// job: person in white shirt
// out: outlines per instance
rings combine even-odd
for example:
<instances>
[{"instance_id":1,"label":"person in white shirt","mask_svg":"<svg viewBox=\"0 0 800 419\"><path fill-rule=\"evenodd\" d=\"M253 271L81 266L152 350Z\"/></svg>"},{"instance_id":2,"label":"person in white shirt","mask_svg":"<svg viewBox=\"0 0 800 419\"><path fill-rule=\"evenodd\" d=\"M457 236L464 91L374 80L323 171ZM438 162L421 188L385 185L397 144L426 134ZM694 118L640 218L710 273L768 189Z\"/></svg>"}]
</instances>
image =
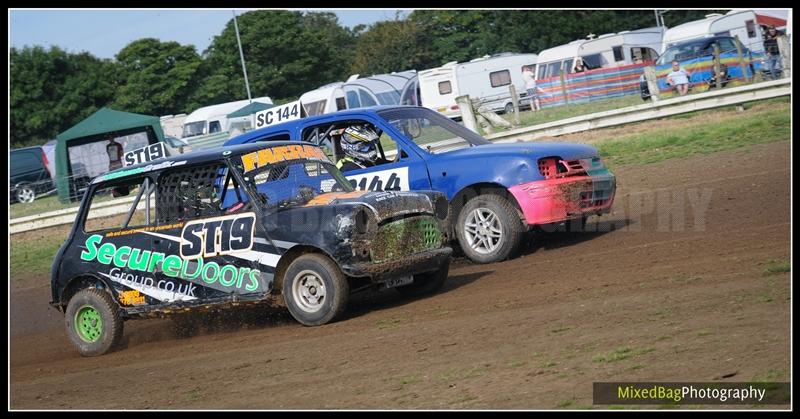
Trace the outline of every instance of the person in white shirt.
<instances>
[{"instance_id":1,"label":"person in white shirt","mask_svg":"<svg viewBox=\"0 0 800 419\"><path fill-rule=\"evenodd\" d=\"M536 93L537 87L534 74L530 66L522 66L522 77L525 83L526 90L531 102L531 109L535 111L540 109L540 103L538 97Z\"/></svg>"},{"instance_id":2,"label":"person in white shirt","mask_svg":"<svg viewBox=\"0 0 800 419\"><path fill-rule=\"evenodd\" d=\"M684 68L680 66L679 62L676 60L672 62L672 72L669 73L667 77L667 84L676 88L676 90L680 96L686 95L688 92L691 74Z\"/></svg>"}]
</instances>

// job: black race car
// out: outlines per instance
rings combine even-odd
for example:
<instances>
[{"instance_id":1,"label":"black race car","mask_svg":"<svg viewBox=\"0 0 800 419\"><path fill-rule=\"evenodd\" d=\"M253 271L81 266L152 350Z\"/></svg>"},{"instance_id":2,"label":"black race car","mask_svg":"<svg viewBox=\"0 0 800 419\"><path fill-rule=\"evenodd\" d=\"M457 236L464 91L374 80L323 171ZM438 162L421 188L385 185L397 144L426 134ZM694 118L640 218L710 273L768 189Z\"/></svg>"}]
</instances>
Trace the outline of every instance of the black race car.
<instances>
[{"instance_id":1,"label":"black race car","mask_svg":"<svg viewBox=\"0 0 800 419\"><path fill-rule=\"evenodd\" d=\"M270 301L279 294L292 316L303 325L321 325L335 320L344 311L350 293L369 288L394 288L409 296L438 291L448 275L450 250L445 235L448 203L441 192L380 192L356 191L317 146L293 143L256 143L192 153L122 168L95 178L86 193L70 235L57 254L52 267L52 305L64 313L68 336L83 356L106 354L121 338L124 320ZM125 214L110 211L109 195L124 203Z\"/></svg>"}]
</instances>

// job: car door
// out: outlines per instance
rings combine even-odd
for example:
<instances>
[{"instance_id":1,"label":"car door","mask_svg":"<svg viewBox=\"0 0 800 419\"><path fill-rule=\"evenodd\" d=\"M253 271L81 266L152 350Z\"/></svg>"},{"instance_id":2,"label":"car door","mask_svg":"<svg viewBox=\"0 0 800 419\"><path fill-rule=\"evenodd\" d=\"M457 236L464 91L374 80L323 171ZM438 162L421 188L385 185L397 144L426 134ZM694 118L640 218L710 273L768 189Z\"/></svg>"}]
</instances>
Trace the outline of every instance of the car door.
<instances>
[{"instance_id":1,"label":"car door","mask_svg":"<svg viewBox=\"0 0 800 419\"><path fill-rule=\"evenodd\" d=\"M180 261L179 265L165 263L154 273L157 285L169 291L181 289L184 294L176 295L174 299L226 300L235 295L259 298L270 291L274 268L261 259L274 259L258 250L257 242L263 235L255 210L245 205L244 199L230 202L224 197L221 179L226 179L230 173L223 161L168 170L159 175L156 191L156 228L146 233L153 237L153 250Z\"/></svg>"},{"instance_id":2,"label":"car door","mask_svg":"<svg viewBox=\"0 0 800 419\"><path fill-rule=\"evenodd\" d=\"M381 121L366 116L358 118L349 118L345 121L337 121L338 123L347 122L336 126L343 126L368 123L373 125L379 133L381 146L385 160L374 166L362 169L343 171L344 175L356 189L375 191L401 191L430 189L431 185L425 162L413 147L409 146L399 134L390 126ZM316 125L308 125L303 130L303 134L320 127ZM309 136L302 135L303 141L307 140ZM333 156L334 162L340 156Z\"/></svg>"}]
</instances>

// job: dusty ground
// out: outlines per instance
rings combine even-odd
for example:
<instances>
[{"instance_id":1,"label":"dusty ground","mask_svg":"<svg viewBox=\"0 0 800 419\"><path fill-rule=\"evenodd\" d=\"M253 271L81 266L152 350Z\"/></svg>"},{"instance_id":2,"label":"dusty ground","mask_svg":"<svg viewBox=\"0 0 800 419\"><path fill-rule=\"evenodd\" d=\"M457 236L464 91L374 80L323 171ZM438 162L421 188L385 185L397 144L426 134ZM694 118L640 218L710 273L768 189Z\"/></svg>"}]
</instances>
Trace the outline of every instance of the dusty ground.
<instances>
[{"instance_id":1,"label":"dusty ground","mask_svg":"<svg viewBox=\"0 0 800 419\"><path fill-rule=\"evenodd\" d=\"M11 290L10 404L12 408L335 408L592 408L592 381L736 381L789 379L789 273L767 274L770 261L789 260L789 142L776 142L733 151L618 169L619 188L613 214L589 220L593 233L552 233L537 238L521 257L501 263L477 266L457 259L442 293L427 298L408 301L389 291L355 297L344 321L312 329L298 325L283 311L269 310L256 323L232 320L192 339L172 337L167 319L126 323L126 348L99 358L80 358L68 343L59 313L49 307L47 278L27 281Z\"/></svg>"}]
</instances>

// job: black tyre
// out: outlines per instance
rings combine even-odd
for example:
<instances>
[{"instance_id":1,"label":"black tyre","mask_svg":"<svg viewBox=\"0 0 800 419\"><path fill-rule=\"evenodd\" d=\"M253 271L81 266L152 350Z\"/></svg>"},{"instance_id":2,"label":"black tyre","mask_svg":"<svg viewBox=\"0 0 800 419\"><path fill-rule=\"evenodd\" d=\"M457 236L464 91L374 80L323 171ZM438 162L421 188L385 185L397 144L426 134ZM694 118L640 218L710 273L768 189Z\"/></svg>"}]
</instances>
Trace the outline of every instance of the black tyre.
<instances>
[{"instance_id":1,"label":"black tyre","mask_svg":"<svg viewBox=\"0 0 800 419\"><path fill-rule=\"evenodd\" d=\"M29 184L21 185L16 189L15 196L17 201L21 203L30 203L34 201L36 197L36 192L34 186Z\"/></svg>"},{"instance_id":2,"label":"black tyre","mask_svg":"<svg viewBox=\"0 0 800 419\"><path fill-rule=\"evenodd\" d=\"M335 263L325 256L318 254L304 254L293 261L286 270L283 282L283 294L286 305L293 317L299 322L307 326L315 326L325 324L334 320L342 314L346 307L349 295L349 285L344 275Z\"/></svg>"},{"instance_id":3,"label":"black tyre","mask_svg":"<svg viewBox=\"0 0 800 419\"><path fill-rule=\"evenodd\" d=\"M105 354L114 348L120 341L123 334L123 323L118 306L109 293L100 289L92 288L87 288L76 293L68 303L65 315L65 323L68 337L81 355L86 356L96 356Z\"/></svg>"},{"instance_id":4,"label":"black tyre","mask_svg":"<svg viewBox=\"0 0 800 419\"><path fill-rule=\"evenodd\" d=\"M499 195L485 194L476 197L468 201L460 211L455 227L455 232L462 250L467 257L477 263L489 263L504 260L513 254L519 248L524 230L518 213L511 202Z\"/></svg>"},{"instance_id":5,"label":"black tyre","mask_svg":"<svg viewBox=\"0 0 800 419\"><path fill-rule=\"evenodd\" d=\"M450 260L449 257L438 270L430 272L414 275L414 280L411 284L395 288L401 295L408 297L415 297L434 293L440 290L448 277Z\"/></svg>"},{"instance_id":6,"label":"black tyre","mask_svg":"<svg viewBox=\"0 0 800 419\"><path fill-rule=\"evenodd\" d=\"M509 103L505 105L505 113L509 114L513 114L514 112L514 108L512 103Z\"/></svg>"}]
</instances>

